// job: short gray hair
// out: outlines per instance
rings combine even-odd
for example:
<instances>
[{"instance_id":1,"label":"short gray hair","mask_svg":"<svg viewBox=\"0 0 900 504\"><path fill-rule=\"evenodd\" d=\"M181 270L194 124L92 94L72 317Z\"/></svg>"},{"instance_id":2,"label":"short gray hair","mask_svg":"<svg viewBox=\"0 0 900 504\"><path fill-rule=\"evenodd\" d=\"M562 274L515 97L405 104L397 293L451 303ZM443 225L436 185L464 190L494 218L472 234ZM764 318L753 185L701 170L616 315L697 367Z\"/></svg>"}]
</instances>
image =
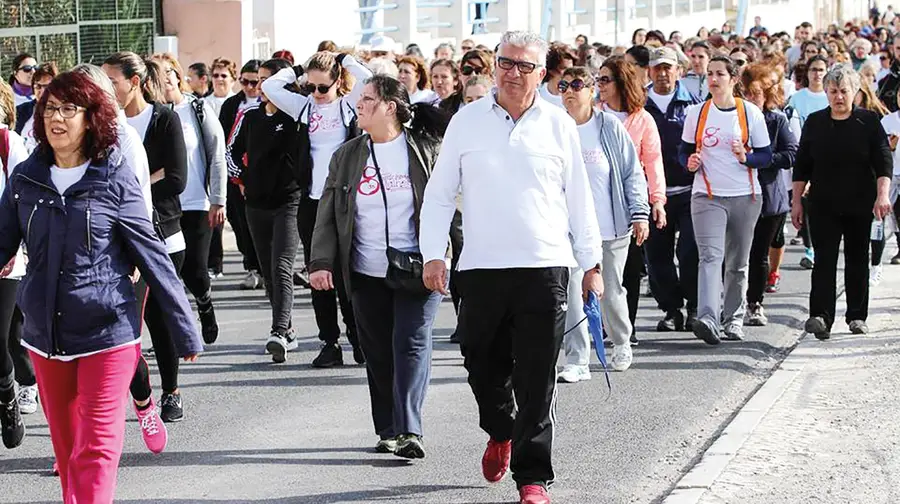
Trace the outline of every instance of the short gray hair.
<instances>
[{"instance_id":1,"label":"short gray hair","mask_svg":"<svg viewBox=\"0 0 900 504\"><path fill-rule=\"evenodd\" d=\"M72 72L81 73L89 78L111 97L114 103L118 104L112 83L106 73L98 66L86 63L82 63L77 65L71 69Z\"/></svg>"},{"instance_id":2,"label":"short gray hair","mask_svg":"<svg viewBox=\"0 0 900 504\"><path fill-rule=\"evenodd\" d=\"M437 52L441 49L449 49L451 54L451 55L455 55L455 48L452 44L445 42L438 44L434 50L435 56L437 56Z\"/></svg>"},{"instance_id":3,"label":"short gray hair","mask_svg":"<svg viewBox=\"0 0 900 504\"><path fill-rule=\"evenodd\" d=\"M850 64L840 64L831 68L825 76L824 81L825 86L833 85L839 87L845 84L849 86L854 94L859 91L861 84L861 80L859 74L854 70Z\"/></svg>"},{"instance_id":4,"label":"short gray hair","mask_svg":"<svg viewBox=\"0 0 900 504\"><path fill-rule=\"evenodd\" d=\"M541 36L533 32L527 31L507 31L502 36L500 42L500 46L506 45L523 48L532 46L538 49L539 55L539 64L546 67L546 56L548 51L549 45Z\"/></svg>"}]
</instances>

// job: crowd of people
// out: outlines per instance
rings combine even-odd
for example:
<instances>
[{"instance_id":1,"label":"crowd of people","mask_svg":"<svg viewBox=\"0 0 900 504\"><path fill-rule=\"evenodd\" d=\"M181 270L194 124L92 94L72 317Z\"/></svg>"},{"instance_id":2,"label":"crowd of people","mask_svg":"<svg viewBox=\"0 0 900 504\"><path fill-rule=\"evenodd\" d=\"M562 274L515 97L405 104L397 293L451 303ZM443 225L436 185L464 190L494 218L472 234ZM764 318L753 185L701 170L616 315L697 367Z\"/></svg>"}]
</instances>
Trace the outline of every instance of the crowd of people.
<instances>
[{"instance_id":1,"label":"crowd of people","mask_svg":"<svg viewBox=\"0 0 900 504\"><path fill-rule=\"evenodd\" d=\"M444 296L450 295L459 319L451 340L459 343L487 442L481 469L491 483L511 473L523 504L550 503L547 487L555 480L551 454L557 384L588 380L591 342L581 302L598 297L613 371L628 371L639 339L635 324L644 276L661 313L656 331L688 331L708 345L744 339L743 325L766 326L765 294L778 291L786 242L803 243L812 279L806 332L828 340L836 317L836 280L840 245L843 240L849 330L866 334L869 287L879 283L885 246L900 209L900 92L900 18L889 11L863 23L817 31L807 22L788 33L768 33L758 17L746 38L732 32L730 24L689 37L636 29L630 46L610 47L579 35L573 44L549 42L530 32L506 32L497 46L439 44L428 59L414 43L401 52L390 38L377 35L366 48L340 48L327 40L304 62L285 49L266 60L196 62L185 68L173 54L112 53L100 67L86 63L65 71L24 53L14 59L9 84L0 83L0 189L0 376L0 417L4 446L16 448L26 436L21 415L44 409L65 502L112 502L129 394L148 450L159 454L168 444L166 424L186 418L178 382L179 360L192 361L219 337L211 283L223 275L222 225L227 218L242 258L243 289L263 289L272 309L265 351L279 364L299 345L291 315L296 288L310 288L321 349L311 364L322 369L345 363L340 337L345 332L355 363L366 365L377 451L415 460L426 456L422 410L430 378L433 322ZM155 402L140 339L146 322L163 391ZM195 317L185 291L196 300Z\"/></svg>"}]
</instances>

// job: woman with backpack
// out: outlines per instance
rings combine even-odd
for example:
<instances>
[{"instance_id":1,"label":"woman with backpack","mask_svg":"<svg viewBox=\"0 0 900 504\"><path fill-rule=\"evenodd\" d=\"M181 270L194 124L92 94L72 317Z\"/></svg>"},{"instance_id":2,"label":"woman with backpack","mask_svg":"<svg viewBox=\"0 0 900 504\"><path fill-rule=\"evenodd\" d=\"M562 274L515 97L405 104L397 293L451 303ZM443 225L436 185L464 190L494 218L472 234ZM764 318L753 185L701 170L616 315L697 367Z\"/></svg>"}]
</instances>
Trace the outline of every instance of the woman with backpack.
<instances>
[{"instance_id":1,"label":"woman with backpack","mask_svg":"<svg viewBox=\"0 0 900 504\"><path fill-rule=\"evenodd\" d=\"M715 56L710 61L707 73L711 97L701 105L690 109L686 118L679 155L682 164L691 172L700 172L693 182L691 210L699 257L698 292L698 314L692 328L694 335L712 346L723 340L743 340L743 323L750 249L762 204L762 191L756 169L770 165L772 156L768 131L763 113L756 105L735 96L735 88L739 81L739 68L726 56ZM724 300L722 295L724 263Z\"/></svg>"},{"instance_id":2,"label":"woman with backpack","mask_svg":"<svg viewBox=\"0 0 900 504\"><path fill-rule=\"evenodd\" d=\"M208 271L208 261L213 229L224 223L225 217L227 170L225 162L225 144L224 133L212 107L203 100L187 93L188 87L184 79L184 71L175 57L168 52L152 56L163 68L166 76L165 85L166 100L178 114L185 142L187 159L187 178L185 190L179 195L182 211L181 228L185 238L185 259L181 272L181 276L186 286L196 299L204 343L213 344L218 338L218 326L211 296L211 283Z\"/></svg>"},{"instance_id":3,"label":"woman with backpack","mask_svg":"<svg viewBox=\"0 0 900 504\"><path fill-rule=\"evenodd\" d=\"M298 226L304 254L304 260L309 268L313 231L320 199L323 194L332 156L342 144L360 135L355 109L364 81L373 74L349 54L336 54L324 51L315 53L304 67L300 65L280 71L262 83L262 90L275 107L291 116L298 124L298 169L302 196L298 216ZM338 341L340 334L334 290L313 290L311 296L320 338L324 344L312 364L316 367L330 367L343 364L343 353ZM353 309L343 282L339 279L335 284L348 338L353 348L354 360L361 365L366 359L358 346ZM297 82L305 73L304 95L295 93L284 88ZM339 264L334 267L340 273Z\"/></svg>"}]
</instances>

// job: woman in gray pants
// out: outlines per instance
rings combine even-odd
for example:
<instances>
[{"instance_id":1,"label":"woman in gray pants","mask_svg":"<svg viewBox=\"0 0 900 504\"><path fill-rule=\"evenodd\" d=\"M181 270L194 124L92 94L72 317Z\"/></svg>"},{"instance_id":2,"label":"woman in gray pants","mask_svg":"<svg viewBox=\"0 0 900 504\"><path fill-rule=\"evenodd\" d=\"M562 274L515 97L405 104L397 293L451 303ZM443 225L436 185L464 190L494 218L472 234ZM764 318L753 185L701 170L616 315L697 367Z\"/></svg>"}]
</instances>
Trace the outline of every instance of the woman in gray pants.
<instances>
[{"instance_id":1,"label":"woman in gray pants","mask_svg":"<svg viewBox=\"0 0 900 504\"><path fill-rule=\"evenodd\" d=\"M701 172L693 181L691 210L699 258L698 291L698 313L692 329L696 337L713 346L722 340L739 340L743 338L744 299L747 287L749 256L755 228L762 206L762 193L757 174L757 168L769 165L772 157L768 132L763 113L756 105L735 97L735 86L738 81L738 69L729 57L718 56L711 59L707 72L711 99L689 111L685 121L680 152L681 161L690 172ZM722 298L723 283L721 272L724 264L724 302Z\"/></svg>"}]
</instances>

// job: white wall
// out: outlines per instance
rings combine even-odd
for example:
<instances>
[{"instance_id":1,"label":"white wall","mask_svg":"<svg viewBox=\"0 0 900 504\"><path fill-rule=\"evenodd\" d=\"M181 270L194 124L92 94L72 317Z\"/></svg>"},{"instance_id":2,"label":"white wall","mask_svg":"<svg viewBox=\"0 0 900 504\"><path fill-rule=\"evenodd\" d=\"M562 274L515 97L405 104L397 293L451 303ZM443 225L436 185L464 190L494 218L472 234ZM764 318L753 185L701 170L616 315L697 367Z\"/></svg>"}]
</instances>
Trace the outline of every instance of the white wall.
<instances>
[{"instance_id":1,"label":"white wall","mask_svg":"<svg viewBox=\"0 0 900 504\"><path fill-rule=\"evenodd\" d=\"M332 40L339 46L358 44L360 26L359 15L356 11L359 6L358 0L323 0L319 1L307 0L263 0L273 2L273 30L270 35L273 49L289 48L298 60L304 60L315 52L319 43L327 39Z\"/></svg>"}]
</instances>

